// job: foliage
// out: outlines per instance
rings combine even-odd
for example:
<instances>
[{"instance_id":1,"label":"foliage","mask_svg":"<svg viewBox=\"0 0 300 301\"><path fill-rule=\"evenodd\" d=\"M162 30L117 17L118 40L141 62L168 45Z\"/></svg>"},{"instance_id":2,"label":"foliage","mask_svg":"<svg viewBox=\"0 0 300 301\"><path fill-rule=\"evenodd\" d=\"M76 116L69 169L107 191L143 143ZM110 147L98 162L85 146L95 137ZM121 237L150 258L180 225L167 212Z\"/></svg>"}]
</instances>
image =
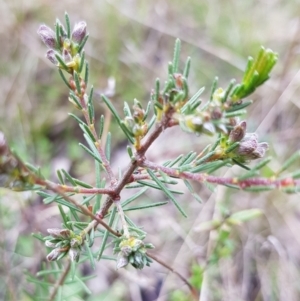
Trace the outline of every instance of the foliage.
<instances>
[{"instance_id":1,"label":"foliage","mask_svg":"<svg viewBox=\"0 0 300 301\"><path fill-rule=\"evenodd\" d=\"M66 286L77 284L87 293L91 293L84 282L90 277L83 277L77 273L76 267L88 259L93 269L99 260L115 260L117 269L125 267L130 264L135 268L142 269L154 260L179 276L190 289L191 297L197 299L202 287L204 273L206 266L194 266L192 278L188 280L149 251L155 247L146 240L146 231L127 216L126 211L140 210L167 205L167 201L131 206L127 206L136 201L149 189L158 189L170 200L181 215L188 218L184 209L175 196L179 191L172 189L176 179L182 180L197 201L201 201L190 182L194 181L211 185L222 185L247 191L259 191L279 189L288 193L296 193L300 190L299 170L287 175L282 175L300 156L299 150L275 172L268 177L260 176L260 170L270 162L270 158L264 158L268 149L267 142L259 142L258 134L247 132L246 109L253 102L245 99L269 78L271 71L277 60L277 54L269 49L261 48L256 58L249 58L241 83L232 80L226 88L219 87L217 77L213 82L210 97L204 102L199 99L204 90L203 86L191 97L188 82L191 61L188 57L181 73L179 64L181 43L176 39L173 59L168 66L168 75L164 85L157 79L149 102L145 108L136 98L132 107L125 101L123 118L106 95L102 93L101 98L111 112L128 141L128 164L124 171L115 172L112 168L110 150L112 135L107 135L106 141L103 141L104 115L97 119L95 115L93 86L89 87L89 65L86 59L84 47L88 39L88 35L85 22L76 23L72 31L68 14L65 14L65 26L57 19L54 30L42 24L37 33L48 48L46 56L56 67L63 81L69 90L69 102L83 115L83 119L74 114L70 114L78 123L87 144L79 144L95 162L96 185L75 178L63 168L57 171L58 184L44 178L39 168L24 163L8 146L4 136L0 132L0 186L16 190L35 190L43 199L45 204L57 203L62 219L62 228L48 228L48 236L37 234L33 235L45 244L49 251L47 258L50 264L44 267L35 275L28 274L28 280L36 284L34 293L27 293L32 300L61 300L67 297L62 289ZM214 141L199 153L192 151L160 164L148 160L147 151L152 144L168 128L176 126L185 132L211 136ZM206 265L215 265L223 258L232 254L235 248L231 235L235 226L259 217L263 214L259 209L254 208L224 215L220 218L204 222L195 227L195 231L216 231L217 237ZM216 174L224 166L231 167L239 165L245 172L239 177L221 177ZM138 188L138 192L123 200L120 196L123 189ZM263 159L253 167L248 166L252 160ZM172 299L179 300L181 292ZM101 195L107 196L101 203ZM80 195L80 202L74 195ZM109 249L114 243L114 250Z\"/></svg>"}]
</instances>

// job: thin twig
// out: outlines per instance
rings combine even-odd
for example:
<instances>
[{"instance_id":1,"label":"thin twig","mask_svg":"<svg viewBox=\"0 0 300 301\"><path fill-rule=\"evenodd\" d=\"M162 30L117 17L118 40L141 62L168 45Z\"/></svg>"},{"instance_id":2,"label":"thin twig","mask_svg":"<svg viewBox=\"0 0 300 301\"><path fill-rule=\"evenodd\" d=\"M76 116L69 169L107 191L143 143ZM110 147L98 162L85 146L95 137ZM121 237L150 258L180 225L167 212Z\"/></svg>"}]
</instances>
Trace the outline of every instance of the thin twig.
<instances>
[{"instance_id":1,"label":"thin twig","mask_svg":"<svg viewBox=\"0 0 300 301\"><path fill-rule=\"evenodd\" d=\"M147 256L154 260L179 277L188 287L191 292L193 299L198 300L198 294L197 290L193 287L187 279L173 268L163 261L154 255L147 252Z\"/></svg>"},{"instance_id":2,"label":"thin twig","mask_svg":"<svg viewBox=\"0 0 300 301\"><path fill-rule=\"evenodd\" d=\"M70 270L71 266L71 260L68 260L67 263L67 265L64 271L61 276L55 284L52 292L49 298L49 301L53 301L54 300L59 288L59 287L63 285L68 274Z\"/></svg>"}]
</instances>

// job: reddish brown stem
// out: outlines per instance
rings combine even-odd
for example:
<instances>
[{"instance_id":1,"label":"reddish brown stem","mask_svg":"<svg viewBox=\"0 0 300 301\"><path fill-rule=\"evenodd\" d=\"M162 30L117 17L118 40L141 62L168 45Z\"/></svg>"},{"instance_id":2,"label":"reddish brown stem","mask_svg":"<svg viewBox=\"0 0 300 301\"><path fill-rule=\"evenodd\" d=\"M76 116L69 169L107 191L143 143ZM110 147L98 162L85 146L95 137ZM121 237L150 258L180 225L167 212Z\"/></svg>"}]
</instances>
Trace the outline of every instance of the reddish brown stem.
<instances>
[{"instance_id":1,"label":"reddish brown stem","mask_svg":"<svg viewBox=\"0 0 300 301\"><path fill-rule=\"evenodd\" d=\"M203 183L204 182L221 185L235 185L240 187L241 189L258 186L268 186L271 188L278 188L285 187L283 188L292 187L296 187L300 186L300 180L295 180L291 178L280 179L266 178L251 178L245 179L231 178L227 178L209 175L204 173L193 173L185 171L181 172L175 168L171 168L157 164L148 160L144 160L139 162L141 167L148 168L155 171L161 171L168 175L172 177L186 179L195 181Z\"/></svg>"}]
</instances>

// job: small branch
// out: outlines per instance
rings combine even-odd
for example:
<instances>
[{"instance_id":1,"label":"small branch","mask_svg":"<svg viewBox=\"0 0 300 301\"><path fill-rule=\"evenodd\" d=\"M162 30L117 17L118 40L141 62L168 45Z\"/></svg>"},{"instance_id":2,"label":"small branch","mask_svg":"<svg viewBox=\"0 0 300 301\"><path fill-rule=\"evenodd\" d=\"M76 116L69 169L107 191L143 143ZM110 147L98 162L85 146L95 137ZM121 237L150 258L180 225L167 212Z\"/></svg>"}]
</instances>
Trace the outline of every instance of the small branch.
<instances>
[{"instance_id":1,"label":"small branch","mask_svg":"<svg viewBox=\"0 0 300 301\"><path fill-rule=\"evenodd\" d=\"M147 256L149 257L160 264L173 273L179 277L188 287L191 293L194 300L198 300L198 294L197 290L193 287L187 279L173 268L160 259L158 258L154 255L147 252Z\"/></svg>"},{"instance_id":2,"label":"small branch","mask_svg":"<svg viewBox=\"0 0 300 301\"><path fill-rule=\"evenodd\" d=\"M114 196L108 196L108 197L101 208L97 214L97 216L103 218L107 213L112 204L113 204L114 198L117 198L124 187L128 183L132 182L133 172L138 166L138 161L144 161L144 156L147 150L158 137L162 132L166 128L167 128L170 117L169 116L170 112L166 112L166 114L160 123L156 125L156 127L153 132L150 133L146 138L140 147L135 154L136 160L130 162L125 171L120 181L116 185L113 189L114 189Z\"/></svg>"},{"instance_id":3,"label":"small branch","mask_svg":"<svg viewBox=\"0 0 300 301\"><path fill-rule=\"evenodd\" d=\"M291 178L282 179L264 178L250 178L242 180L235 178L228 178L213 176L203 173L180 172L176 169L163 166L146 160L140 162L140 166L156 171L161 171L170 176L175 178L179 178L191 180L203 183L204 182L221 185L236 185L243 189L258 186L269 186L270 188L291 187L300 187L300 180L295 180Z\"/></svg>"},{"instance_id":4,"label":"small branch","mask_svg":"<svg viewBox=\"0 0 300 301\"><path fill-rule=\"evenodd\" d=\"M55 284L52 292L49 298L49 301L53 301L54 300L60 286L64 284L66 278L70 270L71 266L71 260L68 260L67 263L67 265L64 271L61 276Z\"/></svg>"},{"instance_id":5,"label":"small branch","mask_svg":"<svg viewBox=\"0 0 300 301\"><path fill-rule=\"evenodd\" d=\"M88 126L94 137L95 141L95 145L99 153L101 159L103 163L103 167L104 167L107 173L112 186L114 186L117 181L111 168L111 166L101 145L101 141L99 138L94 125L94 120L90 120L89 116L87 112L87 105L83 96L80 97L80 102L83 109L82 110L84 117Z\"/></svg>"}]
</instances>

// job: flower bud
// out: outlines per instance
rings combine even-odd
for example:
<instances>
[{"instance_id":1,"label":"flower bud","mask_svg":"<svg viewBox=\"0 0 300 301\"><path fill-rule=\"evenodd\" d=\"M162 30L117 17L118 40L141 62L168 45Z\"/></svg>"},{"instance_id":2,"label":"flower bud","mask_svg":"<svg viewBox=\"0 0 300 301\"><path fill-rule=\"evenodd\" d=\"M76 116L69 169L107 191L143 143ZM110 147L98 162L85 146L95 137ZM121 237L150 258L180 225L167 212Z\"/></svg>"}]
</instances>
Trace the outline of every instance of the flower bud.
<instances>
[{"instance_id":1,"label":"flower bud","mask_svg":"<svg viewBox=\"0 0 300 301\"><path fill-rule=\"evenodd\" d=\"M67 64L72 61L72 57L68 50L67 49L63 49L62 56L65 63Z\"/></svg>"},{"instance_id":2,"label":"flower bud","mask_svg":"<svg viewBox=\"0 0 300 301\"><path fill-rule=\"evenodd\" d=\"M241 141L244 137L246 133L246 121L242 121L242 122L234 127L231 131L229 137L230 142L234 142Z\"/></svg>"},{"instance_id":3,"label":"flower bud","mask_svg":"<svg viewBox=\"0 0 300 301\"><path fill-rule=\"evenodd\" d=\"M254 133L250 134L246 134L246 135L242 140L237 150L237 152L239 155L246 156L250 154L257 148L258 144L257 135Z\"/></svg>"},{"instance_id":4,"label":"flower bud","mask_svg":"<svg viewBox=\"0 0 300 301\"><path fill-rule=\"evenodd\" d=\"M45 243L46 247L53 248L57 247L56 246L56 243L52 242L53 241L46 240Z\"/></svg>"},{"instance_id":5,"label":"flower bud","mask_svg":"<svg viewBox=\"0 0 300 301\"><path fill-rule=\"evenodd\" d=\"M86 22L82 21L78 23L74 26L74 28L72 34L72 40L77 43L80 44L85 37L86 35Z\"/></svg>"},{"instance_id":6,"label":"flower bud","mask_svg":"<svg viewBox=\"0 0 300 301\"><path fill-rule=\"evenodd\" d=\"M53 261L57 260L57 259L61 254L60 250L57 248L55 249L54 249L48 254L46 258L47 258L48 261Z\"/></svg>"},{"instance_id":7,"label":"flower bud","mask_svg":"<svg viewBox=\"0 0 300 301\"><path fill-rule=\"evenodd\" d=\"M256 159L264 157L265 154L269 147L268 148L268 143L264 142L260 143L259 143L257 147L250 155L251 159Z\"/></svg>"},{"instance_id":8,"label":"flower bud","mask_svg":"<svg viewBox=\"0 0 300 301\"><path fill-rule=\"evenodd\" d=\"M122 254L122 252L120 252L117 259L117 263L116 268L119 269L125 267L127 264L128 266L129 261L128 257Z\"/></svg>"},{"instance_id":9,"label":"flower bud","mask_svg":"<svg viewBox=\"0 0 300 301\"><path fill-rule=\"evenodd\" d=\"M0 134L0 156L7 154L8 150L8 148L4 134L1 131Z\"/></svg>"},{"instance_id":10,"label":"flower bud","mask_svg":"<svg viewBox=\"0 0 300 301\"><path fill-rule=\"evenodd\" d=\"M55 56L55 51L52 49L51 49L47 51L46 55L47 59L49 59L50 62L56 65L58 64L58 62Z\"/></svg>"},{"instance_id":11,"label":"flower bud","mask_svg":"<svg viewBox=\"0 0 300 301\"><path fill-rule=\"evenodd\" d=\"M68 229L63 229L53 228L49 228L51 229L47 229L47 231L52 237L60 239L65 239L70 237L71 231Z\"/></svg>"},{"instance_id":12,"label":"flower bud","mask_svg":"<svg viewBox=\"0 0 300 301\"><path fill-rule=\"evenodd\" d=\"M72 261L78 262L80 256L80 252L78 248L70 248L69 252L68 253L71 260Z\"/></svg>"},{"instance_id":13,"label":"flower bud","mask_svg":"<svg viewBox=\"0 0 300 301\"><path fill-rule=\"evenodd\" d=\"M37 32L41 39L48 48L55 49L56 47L56 40L54 31L52 29L45 25L41 25L38 30Z\"/></svg>"}]
</instances>

